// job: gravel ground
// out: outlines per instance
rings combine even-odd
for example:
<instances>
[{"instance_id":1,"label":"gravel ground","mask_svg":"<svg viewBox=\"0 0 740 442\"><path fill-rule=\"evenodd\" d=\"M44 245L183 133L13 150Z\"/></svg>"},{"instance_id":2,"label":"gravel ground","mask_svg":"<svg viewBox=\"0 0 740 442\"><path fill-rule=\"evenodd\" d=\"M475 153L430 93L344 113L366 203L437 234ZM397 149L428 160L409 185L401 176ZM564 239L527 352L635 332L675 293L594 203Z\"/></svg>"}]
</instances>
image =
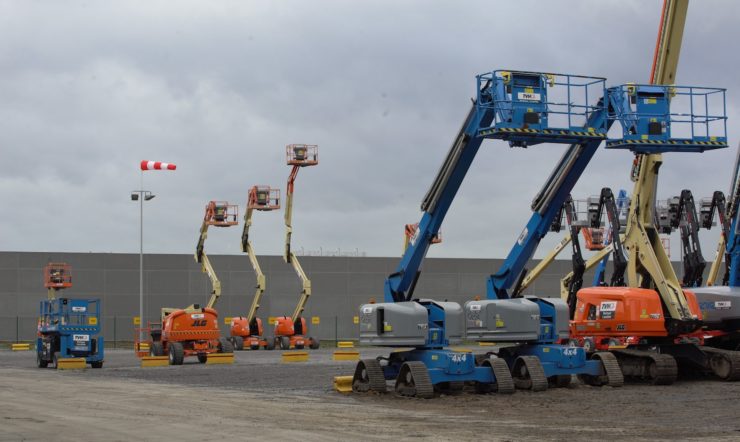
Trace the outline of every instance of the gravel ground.
<instances>
[{"instance_id":1,"label":"gravel ground","mask_svg":"<svg viewBox=\"0 0 740 442\"><path fill-rule=\"evenodd\" d=\"M332 362L332 349L311 350L309 363L280 364L281 351L238 352L234 365L201 365L193 358L180 367L141 368L130 350L107 350L105 368L99 370L63 371L35 368L34 352L0 351L0 440L132 440L162 440L173 436L185 440L212 440L232 437L258 440L280 438L286 440L371 440L409 438L431 440L667 440L740 440L740 383L726 383L710 380L685 380L671 386L628 385L621 388L594 388L574 382L572 387L537 393L519 391L510 396L463 394L426 400L400 398L393 395L343 395L332 391L332 376L352 374L355 362ZM387 349L361 349L362 358L388 353Z\"/></svg>"}]
</instances>

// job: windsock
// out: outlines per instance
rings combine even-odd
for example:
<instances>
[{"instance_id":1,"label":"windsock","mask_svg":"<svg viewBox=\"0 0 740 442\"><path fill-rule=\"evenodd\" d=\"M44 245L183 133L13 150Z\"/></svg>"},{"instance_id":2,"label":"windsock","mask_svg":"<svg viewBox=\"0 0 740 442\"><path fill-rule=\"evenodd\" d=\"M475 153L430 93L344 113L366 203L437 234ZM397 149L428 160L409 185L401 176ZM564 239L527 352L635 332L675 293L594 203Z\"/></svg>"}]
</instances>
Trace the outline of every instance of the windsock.
<instances>
[{"instance_id":1,"label":"windsock","mask_svg":"<svg viewBox=\"0 0 740 442\"><path fill-rule=\"evenodd\" d=\"M142 160L140 164L141 171L154 170L176 170L176 165L171 163L159 162L154 161Z\"/></svg>"}]
</instances>

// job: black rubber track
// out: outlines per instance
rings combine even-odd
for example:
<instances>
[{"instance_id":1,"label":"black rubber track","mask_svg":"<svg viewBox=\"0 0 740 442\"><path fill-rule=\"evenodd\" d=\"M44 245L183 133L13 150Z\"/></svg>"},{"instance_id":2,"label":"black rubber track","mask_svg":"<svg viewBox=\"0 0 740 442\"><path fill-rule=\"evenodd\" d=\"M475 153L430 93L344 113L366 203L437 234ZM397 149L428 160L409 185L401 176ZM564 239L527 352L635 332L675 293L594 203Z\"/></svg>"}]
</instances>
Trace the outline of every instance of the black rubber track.
<instances>
[{"instance_id":1,"label":"black rubber track","mask_svg":"<svg viewBox=\"0 0 740 442\"><path fill-rule=\"evenodd\" d=\"M601 361L605 371L606 381L605 385L616 387L620 387L624 385L624 377L616 357L614 354L607 352L598 352L593 355L593 359L598 359Z\"/></svg>"},{"instance_id":2,"label":"black rubber track","mask_svg":"<svg viewBox=\"0 0 740 442\"><path fill-rule=\"evenodd\" d=\"M513 394L515 391L515 386L509 367L503 359L495 358L490 358L488 361L496 379L496 383L494 387L495 391L500 394Z\"/></svg>"},{"instance_id":3,"label":"black rubber track","mask_svg":"<svg viewBox=\"0 0 740 442\"><path fill-rule=\"evenodd\" d=\"M387 392L387 387L382 368L378 360L374 359L366 359L358 362L353 378L352 388L356 392L362 392L373 391L379 393L383 393ZM367 381L361 380L363 368L366 371Z\"/></svg>"},{"instance_id":4,"label":"black rubber track","mask_svg":"<svg viewBox=\"0 0 740 442\"><path fill-rule=\"evenodd\" d=\"M533 391L544 391L548 389L549 385L549 381L545 375L543 366L538 358L534 356L521 356L517 358L523 363L527 370L528 378L518 378L518 372L514 378L514 382L517 388L524 389L530 389Z\"/></svg>"},{"instance_id":5,"label":"black rubber track","mask_svg":"<svg viewBox=\"0 0 740 442\"><path fill-rule=\"evenodd\" d=\"M736 381L740 380L740 352L736 351L720 349L712 347L701 346L700 349L709 356L710 367L714 375L725 381Z\"/></svg>"},{"instance_id":6,"label":"black rubber track","mask_svg":"<svg viewBox=\"0 0 740 442\"><path fill-rule=\"evenodd\" d=\"M671 385L676 381L678 374L677 362L673 356L666 354L662 354L650 351L637 350L633 349L622 349L610 351L618 358L624 357L643 360L646 363L651 363L655 364L655 371L648 379L653 385Z\"/></svg>"}]
</instances>

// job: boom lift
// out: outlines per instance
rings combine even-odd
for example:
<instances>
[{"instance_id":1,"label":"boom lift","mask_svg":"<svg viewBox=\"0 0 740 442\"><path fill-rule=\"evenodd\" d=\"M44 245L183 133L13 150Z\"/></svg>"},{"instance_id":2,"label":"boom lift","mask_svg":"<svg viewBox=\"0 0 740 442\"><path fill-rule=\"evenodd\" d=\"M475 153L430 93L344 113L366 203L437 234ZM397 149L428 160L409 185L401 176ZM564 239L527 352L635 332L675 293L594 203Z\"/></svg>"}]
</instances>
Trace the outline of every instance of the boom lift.
<instances>
[{"instance_id":1,"label":"boom lift","mask_svg":"<svg viewBox=\"0 0 740 442\"><path fill-rule=\"evenodd\" d=\"M40 302L37 343L36 343L37 367L46 368L51 364L53 368L58 368L58 359L75 358L82 358L94 368L102 368L104 360L104 340L100 333L100 299L77 299L56 297L59 291L72 287L72 276L70 264L62 263L49 263L44 268L44 284L48 291L48 299Z\"/></svg>"},{"instance_id":2,"label":"boom lift","mask_svg":"<svg viewBox=\"0 0 740 442\"><path fill-rule=\"evenodd\" d=\"M603 213L606 212L612 239L608 246L601 249L605 254L613 253L613 272L609 286L625 286L624 275L627 264L622 246L621 231L621 225L619 217L619 210L612 191L608 188L603 188L599 198L588 198L588 222L591 229L600 228ZM567 301L569 309L569 318L574 318L576 306L577 293L583 287L583 274L595 264L603 261L602 253L597 254L586 262L580 255L580 249L578 259L574 258L573 270L561 280L561 298ZM580 265L576 265L577 260L580 260ZM606 285L602 283L600 286Z\"/></svg>"},{"instance_id":3,"label":"boom lift","mask_svg":"<svg viewBox=\"0 0 740 442\"><path fill-rule=\"evenodd\" d=\"M530 72L495 71L477 76L477 96L442 166L421 205L423 213L415 239L406 250L396 270L385 281L385 302L360 306L360 342L365 344L414 348L394 352L386 358L360 360L353 377L353 390L386 392L386 380L394 380L397 394L430 398L436 390L457 390L466 382L474 382L478 391L496 390L500 393L511 393L514 389L513 371L517 387L541 390L548 387L548 380L560 385L567 384L572 373L582 374L597 384L621 385L621 375L615 361L587 360L582 349L557 345L554 341L567 336L567 306L559 299L505 299L467 302L464 312L458 303L413 298L413 292L420 273L419 268L484 138L503 139L513 146L525 147L547 142L572 144L563 161L563 172L553 177L558 183L554 193L543 197L554 202L549 217L538 214L547 228L567 196L575 180L606 135L608 127L605 109L604 78ZM518 343L498 353L500 357L475 358L468 352L452 350L446 346L461 342L466 324L469 338ZM522 244L528 237L526 229L518 243ZM599 99L598 105L589 104L590 99Z\"/></svg>"},{"instance_id":4,"label":"boom lift","mask_svg":"<svg viewBox=\"0 0 740 442\"><path fill-rule=\"evenodd\" d=\"M689 366L704 368L710 367L717 352L695 345L692 340L701 326L699 307L692 292L683 290L662 245L653 219L658 172L662 162L661 152L700 152L707 149L727 147L724 90L720 89L668 86L674 79L688 1L669 1L665 3L653 66L652 85L623 85L616 92L629 106L624 106L625 113L619 115L623 132L623 139L607 141L607 148L630 148L638 154L631 178L635 182L624 244L629 253L627 272L629 288L595 287L579 290L576 312L571 331L574 337L595 336L597 348L614 338L639 337L639 343L611 351L618 359L625 376L646 379L656 384L671 384L677 376L677 359ZM672 138L680 122L689 125L684 133L688 138ZM676 104L687 100L689 109L678 111ZM698 103L704 103L703 111L696 108Z\"/></svg>"},{"instance_id":5,"label":"boom lift","mask_svg":"<svg viewBox=\"0 0 740 442\"><path fill-rule=\"evenodd\" d=\"M406 224L404 227L404 240L403 251L405 252L409 245L411 243L415 241L418 230L419 224L417 223L410 224ZM438 232L436 236L432 240L432 244L437 244L442 242L442 237L441 232Z\"/></svg>"},{"instance_id":6,"label":"boom lift","mask_svg":"<svg viewBox=\"0 0 740 442\"><path fill-rule=\"evenodd\" d=\"M247 208L244 218L244 225L241 240L241 247L243 252L247 253L256 275L257 281L256 291L250 308L246 317L236 317L231 320L231 340L236 350L243 350L245 342L250 349L256 350L261 347L268 350L274 349L274 341L265 339L263 335L263 327L262 320L256 316L257 311L260 306L260 301L266 288L266 278L260 267L257 257L249 240L249 228L251 227L253 211L271 211L280 209L280 189L257 185L250 188L247 204Z\"/></svg>"},{"instance_id":7,"label":"boom lift","mask_svg":"<svg viewBox=\"0 0 740 442\"><path fill-rule=\"evenodd\" d=\"M599 265L594 280L594 285L604 285L604 276L609 253L620 253L614 250L611 241L613 230L605 230L600 226L592 226L592 221L578 221L576 226L571 226L570 230L581 233L584 237L587 249L598 252L595 256L584 261L579 246L573 246L573 253L572 261L575 267L582 260L584 267L584 272L590 270L594 265ZM512 292L512 297L520 297L523 293L552 263L571 241L572 235L568 231L559 243L530 271L523 269L518 282ZM562 228L563 215L565 214L565 208L572 199L568 198L550 227L550 231L559 232ZM629 205L629 198L626 198L626 191L620 189L620 196L617 200L617 215L615 219L619 220L621 226L621 212L624 204ZM598 208L599 198L587 198L589 219L593 221L592 209ZM567 289L573 277L571 272L562 282L562 286L567 288L561 291L562 300L568 300ZM574 207L570 210L575 214L576 208ZM602 215L598 215L599 220Z\"/></svg>"},{"instance_id":8,"label":"boom lift","mask_svg":"<svg viewBox=\"0 0 740 442\"><path fill-rule=\"evenodd\" d=\"M292 224L292 210L294 187L294 183L299 170L303 167L314 166L318 164L318 145L292 144L286 147L287 164L293 167L287 183L286 205L284 217L286 229L285 249L283 257L286 263L291 264L294 270L301 280L302 284L301 297L291 317L283 316L275 318L275 346L285 350L291 348L302 349L306 346L312 349L318 349L320 344L319 340L310 336L305 336L308 331L306 320L302 315L308 300L311 295L311 281L305 273L297 257L291 250Z\"/></svg>"},{"instance_id":9,"label":"boom lift","mask_svg":"<svg viewBox=\"0 0 740 442\"><path fill-rule=\"evenodd\" d=\"M678 230L681 236L683 269L682 287L697 287L701 285L706 264L702 253L698 235L700 226L692 192L685 188L679 196L672 197L667 201L665 226L658 225L663 233L669 233L674 230ZM659 221L664 216L659 216Z\"/></svg>"},{"instance_id":10,"label":"boom lift","mask_svg":"<svg viewBox=\"0 0 740 442\"><path fill-rule=\"evenodd\" d=\"M622 235L626 222L627 213L629 209L630 200L625 189L620 189L617 198L617 215L616 219L620 221L620 230L616 233ZM609 256L608 254L599 260L594 275L593 286L601 286L606 285L605 279L606 267L609 260ZM605 246L608 247L612 241L613 236L615 232L612 226L606 234ZM624 223L622 222L624 218Z\"/></svg>"},{"instance_id":11,"label":"boom lift","mask_svg":"<svg viewBox=\"0 0 740 442\"><path fill-rule=\"evenodd\" d=\"M740 180L738 176L740 169L740 149L739 147L733 178L732 191L726 212L727 216L723 222L724 211L720 209L722 200L716 191L713 199L720 215L720 222L724 228L730 220L730 224L727 230L725 250L728 267L725 278L727 285L702 287L692 289L695 293L704 318L705 332L710 338L705 340L707 345L715 348L712 360L714 370L720 378L736 380L740 378L740 343L740 212L738 204L740 199ZM703 222L711 224L711 218L704 218Z\"/></svg>"},{"instance_id":12,"label":"boom lift","mask_svg":"<svg viewBox=\"0 0 740 442\"><path fill-rule=\"evenodd\" d=\"M730 271L729 266L731 258L727 250L727 240L730 236L730 224L727 211L727 204L725 194L721 191L714 191L712 198L701 200L700 207L701 224L703 228L711 229L714 223L714 214L716 210L718 221L721 229L720 233L720 237L714 259L711 264L709 273L707 279L707 286L715 286L723 258L725 263L725 271L721 285L728 285Z\"/></svg>"},{"instance_id":13,"label":"boom lift","mask_svg":"<svg viewBox=\"0 0 740 442\"><path fill-rule=\"evenodd\" d=\"M210 201L206 206L194 257L196 262L200 263L202 272L208 275L212 288L208 303L203 307L196 303L183 309L171 308L161 308L161 324L149 324L147 331L151 338L149 345L151 356L169 356L169 365L182 365L186 356L197 356L199 363L205 363L210 353L233 353L233 345L226 337L221 337L218 322L218 314L214 307L221 294L221 283L204 250L204 246L209 226L226 227L237 225L238 207L223 201Z\"/></svg>"}]
</instances>

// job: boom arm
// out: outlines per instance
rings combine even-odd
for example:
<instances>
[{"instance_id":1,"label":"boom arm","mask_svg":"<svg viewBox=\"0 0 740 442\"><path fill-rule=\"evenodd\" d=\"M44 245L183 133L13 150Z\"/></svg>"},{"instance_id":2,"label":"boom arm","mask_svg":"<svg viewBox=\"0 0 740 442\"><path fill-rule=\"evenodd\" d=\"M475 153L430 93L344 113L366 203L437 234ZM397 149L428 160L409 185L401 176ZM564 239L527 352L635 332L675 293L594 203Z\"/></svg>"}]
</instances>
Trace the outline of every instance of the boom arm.
<instances>
[{"instance_id":1,"label":"boom arm","mask_svg":"<svg viewBox=\"0 0 740 442\"><path fill-rule=\"evenodd\" d=\"M444 162L423 201L421 207L423 214L418 227L418 234L406 249L396 271L385 280L385 302L397 302L408 301L412 299L414 287L419 275L419 269L429 247L437 236L440 226L484 138L477 136L477 129L482 126L489 126L493 119L493 111L489 109L478 111L474 102Z\"/></svg>"},{"instance_id":2,"label":"boom arm","mask_svg":"<svg viewBox=\"0 0 740 442\"><path fill-rule=\"evenodd\" d=\"M525 228L517 240L500 269L488 278L487 295L490 299L501 299L510 297L506 290L511 288L526 264L534 253L540 241L547 233L554 218L558 215L561 208L576 182L583 172L600 144L600 139L580 144L572 144L566 151L532 204L533 213ZM601 110L591 113L587 124L590 128L605 125L608 129L614 120L607 119L607 109L600 107Z\"/></svg>"},{"instance_id":3,"label":"boom arm","mask_svg":"<svg viewBox=\"0 0 740 442\"><path fill-rule=\"evenodd\" d=\"M638 156L632 176L636 177L628 219L624 245L629 252L628 267L628 280L631 287L653 288L659 293L666 311L666 328L670 334L694 331L697 323L690 310L686 299L674 270L660 240L658 232L653 223L653 214L655 206L658 173L663 157L659 154L643 154ZM651 74L651 84L674 84L684 26L688 7L688 0L665 0Z\"/></svg>"},{"instance_id":4,"label":"boom arm","mask_svg":"<svg viewBox=\"0 0 740 442\"><path fill-rule=\"evenodd\" d=\"M245 213L244 220L244 226L242 234L241 245L242 251L248 254L249 259L256 275L257 282L256 291L253 300L246 318L248 323L251 323L254 318L259 307L261 298L264 293L266 285L266 279L264 274L261 269L256 255L249 240L249 229L252 223L253 208L248 207Z\"/></svg>"},{"instance_id":5,"label":"boom arm","mask_svg":"<svg viewBox=\"0 0 740 442\"><path fill-rule=\"evenodd\" d=\"M286 263L290 263L302 282L302 291L299 301L291 318L294 322L299 318L303 311L311 294L311 282L303 270L298 259L291 250L292 222L292 210L294 183L301 166L294 165L288 180L285 211L284 219L286 228L285 249L283 257Z\"/></svg>"},{"instance_id":6,"label":"boom arm","mask_svg":"<svg viewBox=\"0 0 740 442\"><path fill-rule=\"evenodd\" d=\"M207 273L211 283L212 287L211 295L207 304L206 307L213 308L221 294L221 283L207 256L204 251L204 244L207 237L207 233L209 224L205 218L201 227L199 239L196 248L195 258L196 262L200 263L202 272Z\"/></svg>"}]
</instances>

